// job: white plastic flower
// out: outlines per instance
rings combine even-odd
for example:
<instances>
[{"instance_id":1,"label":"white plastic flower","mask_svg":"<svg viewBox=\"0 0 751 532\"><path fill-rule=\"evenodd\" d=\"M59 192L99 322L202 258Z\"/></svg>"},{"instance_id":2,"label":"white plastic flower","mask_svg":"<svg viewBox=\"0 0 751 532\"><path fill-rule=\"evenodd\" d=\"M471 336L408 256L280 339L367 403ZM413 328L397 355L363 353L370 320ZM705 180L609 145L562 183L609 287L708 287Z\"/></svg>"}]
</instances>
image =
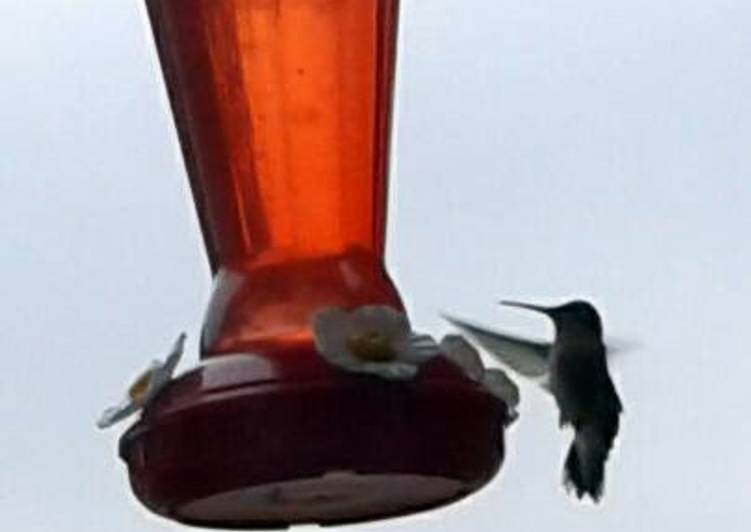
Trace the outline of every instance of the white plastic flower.
<instances>
[{"instance_id":1,"label":"white plastic flower","mask_svg":"<svg viewBox=\"0 0 751 532\"><path fill-rule=\"evenodd\" d=\"M149 404L171 379L177 365L182 355L186 338L184 333L178 337L165 361L161 362L156 360L152 361L150 368L143 372L130 387L125 398L117 405L106 409L97 422L98 428L107 428L135 413Z\"/></svg>"},{"instance_id":2,"label":"white plastic flower","mask_svg":"<svg viewBox=\"0 0 751 532\"><path fill-rule=\"evenodd\" d=\"M439 344L442 355L462 370L467 377L481 385L490 393L501 400L507 405L510 421L514 421L518 416L517 407L520 401L520 396L518 387L502 369L496 368L486 369L476 348L460 335L446 335Z\"/></svg>"},{"instance_id":3,"label":"white plastic flower","mask_svg":"<svg viewBox=\"0 0 751 532\"><path fill-rule=\"evenodd\" d=\"M385 305L367 305L349 312L339 308L328 307L316 312L312 319L315 345L320 354L330 363L346 371L376 375L382 378L400 380L414 378L421 364L439 353L437 343L428 335L422 335L414 333L405 314Z\"/></svg>"}]
</instances>

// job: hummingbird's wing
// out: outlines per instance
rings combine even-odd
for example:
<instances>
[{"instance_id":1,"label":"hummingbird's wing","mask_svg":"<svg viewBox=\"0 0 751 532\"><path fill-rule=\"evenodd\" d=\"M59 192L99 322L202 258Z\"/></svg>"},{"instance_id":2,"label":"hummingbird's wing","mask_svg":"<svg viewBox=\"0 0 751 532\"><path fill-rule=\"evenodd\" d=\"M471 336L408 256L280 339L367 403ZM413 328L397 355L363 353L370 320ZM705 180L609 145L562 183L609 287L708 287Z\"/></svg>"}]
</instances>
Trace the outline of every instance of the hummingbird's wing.
<instances>
[{"instance_id":1,"label":"hummingbird's wing","mask_svg":"<svg viewBox=\"0 0 751 532\"><path fill-rule=\"evenodd\" d=\"M608 356L613 355L619 356L623 354L627 354L644 349L644 345L641 341L629 338L617 337L606 335L604 341L607 348L607 352Z\"/></svg>"},{"instance_id":2,"label":"hummingbird's wing","mask_svg":"<svg viewBox=\"0 0 751 532\"><path fill-rule=\"evenodd\" d=\"M548 354L551 348L550 344L525 339L485 328L445 314L441 317L472 338L491 355L502 363L524 376L534 378L546 376L549 366Z\"/></svg>"}]
</instances>

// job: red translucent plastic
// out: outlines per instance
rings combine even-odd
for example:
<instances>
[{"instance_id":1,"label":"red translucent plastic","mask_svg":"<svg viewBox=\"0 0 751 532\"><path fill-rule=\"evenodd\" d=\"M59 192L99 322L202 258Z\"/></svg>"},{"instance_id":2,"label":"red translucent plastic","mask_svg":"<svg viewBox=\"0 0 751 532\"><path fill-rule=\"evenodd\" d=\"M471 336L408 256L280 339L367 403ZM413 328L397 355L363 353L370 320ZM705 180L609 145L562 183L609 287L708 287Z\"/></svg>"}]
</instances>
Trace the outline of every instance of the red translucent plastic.
<instances>
[{"instance_id":1,"label":"red translucent plastic","mask_svg":"<svg viewBox=\"0 0 751 532\"><path fill-rule=\"evenodd\" d=\"M390 121L398 0L147 0L199 217L215 279L215 288L204 328L203 356L240 351L271 352L310 342L309 320L314 309L329 305L349 307L377 302L401 308L400 298L383 268Z\"/></svg>"},{"instance_id":2,"label":"red translucent plastic","mask_svg":"<svg viewBox=\"0 0 751 532\"><path fill-rule=\"evenodd\" d=\"M311 315L324 305L351 307L373 303L403 307L383 265L390 111L395 55L397 0L146 0L215 281L203 332L202 356L213 358L175 379L145 408L142 417L120 439L120 454L129 467L131 486L140 501L156 513L191 525L230 528L284 527L294 523L347 523L417 512L465 497L492 479L502 462L505 406L441 356L423 364L414 382L395 382L338 371L315 352L310 331Z\"/></svg>"}]
</instances>

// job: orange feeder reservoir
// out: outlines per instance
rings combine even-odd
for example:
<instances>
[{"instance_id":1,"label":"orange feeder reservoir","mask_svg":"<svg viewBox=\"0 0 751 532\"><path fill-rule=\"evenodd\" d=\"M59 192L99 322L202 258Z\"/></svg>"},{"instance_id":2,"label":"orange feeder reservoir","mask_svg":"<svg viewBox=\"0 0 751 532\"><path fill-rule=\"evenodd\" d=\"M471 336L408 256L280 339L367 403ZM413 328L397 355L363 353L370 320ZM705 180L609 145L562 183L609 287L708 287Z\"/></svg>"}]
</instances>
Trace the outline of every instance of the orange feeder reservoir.
<instances>
[{"instance_id":1,"label":"orange feeder reservoir","mask_svg":"<svg viewBox=\"0 0 751 532\"><path fill-rule=\"evenodd\" d=\"M152 511L191 525L233 528L273 528L298 523L338 524L412 513L460 499L486 484L500 467L506 406L440 356L424 363L413 380L394 381L346 372L332 366L316 352L310 319L318 309L334 306L349 309L375 304L403 310L402 302L384 267L388 155L398 9L398 0L146 0L215 282L202 334L202 363L173 381L145 410L142 417L121 438L120 453L127 464L135 495Z\"/></svg>"}]
</instances>

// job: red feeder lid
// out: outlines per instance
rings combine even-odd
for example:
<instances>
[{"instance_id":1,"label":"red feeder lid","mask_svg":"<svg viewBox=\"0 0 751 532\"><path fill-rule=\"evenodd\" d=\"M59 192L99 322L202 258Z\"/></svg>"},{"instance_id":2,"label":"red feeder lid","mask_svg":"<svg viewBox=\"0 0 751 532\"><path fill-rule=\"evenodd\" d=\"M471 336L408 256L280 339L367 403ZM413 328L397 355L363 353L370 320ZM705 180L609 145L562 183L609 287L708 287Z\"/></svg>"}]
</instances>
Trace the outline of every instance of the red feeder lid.
<instances>
[{"instance_id":1,"label":"red feeder lid","mask_svg":"<svg viewBox=\"0 0 751 532\"><path fill-rule=\"evenodd\" d=\"M249 355L234 355L217 358L176 380L145 412L143 419L130 428L121 440L121 456L128 463L133 491L148 508L167 517L192 525L238 528L281 528L298 523L339 524L405 514L442 505L470 494L491 479L502 462L505 405L462 376L451 364L440 357L426 364L413 382L393 382L341 373L316 358L300 353L297 362L308 360L309 364L282 365L271 359Z\"/></svg>"}]
</instances>

